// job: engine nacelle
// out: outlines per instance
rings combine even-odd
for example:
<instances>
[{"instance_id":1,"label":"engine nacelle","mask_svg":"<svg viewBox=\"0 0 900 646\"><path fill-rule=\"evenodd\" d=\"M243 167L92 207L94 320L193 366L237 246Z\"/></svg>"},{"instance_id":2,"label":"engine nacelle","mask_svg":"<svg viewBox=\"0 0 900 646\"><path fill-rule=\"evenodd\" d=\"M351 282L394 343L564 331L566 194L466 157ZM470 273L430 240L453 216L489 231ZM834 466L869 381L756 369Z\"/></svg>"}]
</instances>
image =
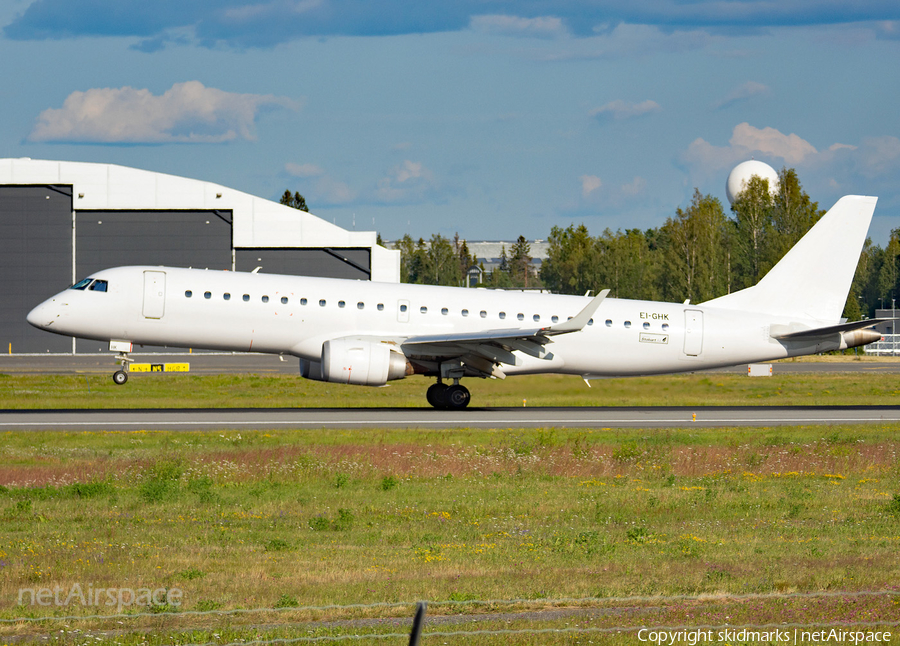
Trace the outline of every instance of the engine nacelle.
<instances>
[{"instance_id":1,"label":"engine nacelle","mask_svg":"<svg viewBox=\"0 0 900 646\"><path fill-rule=\"evenodd\" d=\"M300 375L312 380L374 386L381 386L392 380L401 379L413 373L404 355L394 351L386 344L357 340L338 339L327 341L323 345L321 361L300 360Z\"/></svg>"}]
</instances>

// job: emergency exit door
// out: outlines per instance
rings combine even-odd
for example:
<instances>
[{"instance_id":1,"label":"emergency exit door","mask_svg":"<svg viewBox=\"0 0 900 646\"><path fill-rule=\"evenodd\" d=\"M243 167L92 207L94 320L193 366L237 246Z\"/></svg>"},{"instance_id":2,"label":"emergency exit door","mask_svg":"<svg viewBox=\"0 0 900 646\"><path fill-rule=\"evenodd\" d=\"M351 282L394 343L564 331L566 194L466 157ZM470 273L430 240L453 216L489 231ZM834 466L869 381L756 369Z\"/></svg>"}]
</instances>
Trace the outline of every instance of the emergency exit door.
<instances>
[{"instance_id":1,"label":"emergency exit door","mask_svg":"<svg viewBox=\"0 0 900 646\"><path fill-rule=\"evenodd\" d=\"M691 356L698 356L702 352L703 334L703 312L699 310L685 310L684 354Z\"/></svg>"},{"instance_id":2,"label":"emergency exit door","mask_svg":"<svg viewBox=\"0 0 900 646\"><path fill-rule=\"evenodd\" d=\"M163 317L165 310L165 282L166 276L165 272L159 271L144 271L144 278L143 305L143 314L145 318L158 319Z\"/></svg>"}]
</instances>

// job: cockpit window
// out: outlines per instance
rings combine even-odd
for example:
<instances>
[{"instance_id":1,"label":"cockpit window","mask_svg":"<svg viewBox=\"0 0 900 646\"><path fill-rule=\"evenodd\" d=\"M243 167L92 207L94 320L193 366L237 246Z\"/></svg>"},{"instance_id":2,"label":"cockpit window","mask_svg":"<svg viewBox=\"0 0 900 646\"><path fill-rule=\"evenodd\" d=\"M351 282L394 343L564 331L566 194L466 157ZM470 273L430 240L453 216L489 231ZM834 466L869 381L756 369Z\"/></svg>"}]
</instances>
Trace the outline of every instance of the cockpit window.
<instances>
[{"instance_id":1,"label":"cockpit window","mask_svg":"<svg viewBox=\"0 0 900 646\"><path fill-rule=\"evenodd\" d=\"M73 285L70 289L79 290L84 290L90 285L93 280L92 278L87 278L80 281Z\"/></svg>"},{"instance_id":2,"label":"cockpit window","mask_svg":"<svg viewBox=\"0 0 900 646\"><path fill-rule=\"evenodd\" d=\"M89 288L91 291L106 292L108 285L108 281L104 280L95 280Z\"/></svg>"}]
</instances>

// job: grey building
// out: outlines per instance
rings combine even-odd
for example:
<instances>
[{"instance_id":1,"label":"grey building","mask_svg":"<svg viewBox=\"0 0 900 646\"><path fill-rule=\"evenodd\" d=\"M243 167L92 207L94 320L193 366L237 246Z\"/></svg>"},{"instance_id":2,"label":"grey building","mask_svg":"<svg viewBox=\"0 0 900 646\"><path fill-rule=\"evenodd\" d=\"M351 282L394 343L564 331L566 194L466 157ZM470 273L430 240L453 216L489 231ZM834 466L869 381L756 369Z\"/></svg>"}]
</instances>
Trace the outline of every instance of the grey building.
<instances>
[{"instance_id":1,"label":"grey building","mask_svg":"<svg viewBox=\"0 0 900 646\"><path fill-rule=\"evenodd\" d=\"M97 342L77 341L35 330L24 319L32 307L92 272L109 267L140 264L247 271L260 267L262 272L335 277L392 282L399 282L399 252L376 245L376 232L351 232L301 211L216 184L114 165L22 159L0 159L0 261L4 278L0 283L0 353L97 352Z\"/></svg>"}]
</instances>

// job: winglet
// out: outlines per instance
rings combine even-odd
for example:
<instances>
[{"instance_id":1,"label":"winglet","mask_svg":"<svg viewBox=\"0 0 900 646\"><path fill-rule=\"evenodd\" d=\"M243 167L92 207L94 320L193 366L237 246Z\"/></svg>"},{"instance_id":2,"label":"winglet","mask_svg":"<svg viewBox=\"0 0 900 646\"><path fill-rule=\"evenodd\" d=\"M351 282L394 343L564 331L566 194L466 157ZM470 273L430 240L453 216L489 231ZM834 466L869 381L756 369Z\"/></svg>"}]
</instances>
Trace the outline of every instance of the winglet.
<instances>
[{"instance_id":1,"label":"winglet","mask_svg":"<svg viewBox=\"0 0 900 646\"><path fill-rule=\"evenodd\" d=\"M605 289L592 299L586 307L574 317L564 322L542 329L542 334L559 334L578 331L582 330L588 323L602 302L610 292L610 289Z\"/></svg>"}]
</instances>

